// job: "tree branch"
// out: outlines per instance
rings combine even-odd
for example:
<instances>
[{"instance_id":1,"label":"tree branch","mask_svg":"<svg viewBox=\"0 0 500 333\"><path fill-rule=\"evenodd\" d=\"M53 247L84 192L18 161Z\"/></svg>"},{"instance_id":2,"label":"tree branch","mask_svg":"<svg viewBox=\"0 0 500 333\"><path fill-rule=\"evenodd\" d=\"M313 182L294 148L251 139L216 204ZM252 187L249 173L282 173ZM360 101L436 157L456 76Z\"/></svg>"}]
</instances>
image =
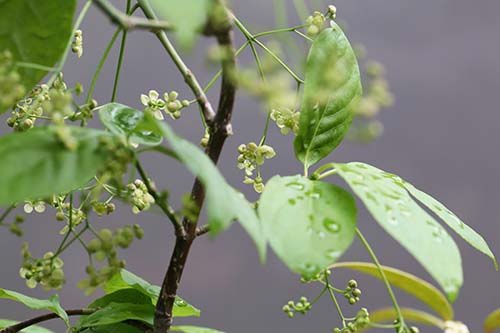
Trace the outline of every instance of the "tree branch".
<instances>
[{"instance_id":1,"label":"tree branch","mask_svg":"<svg viewBox=\"0 0 500 333\"><path fill-rule=\"evenodd\" d=\"M53 319L59 318L58 314L52 313L42 315L7 327L0 329L0 333L16 333L26 328L39 323ZM83 315L87 315L91 314L97 310L94 309L75 309L71 310L66 310L67 316Z\"/></svg>"},{"instance_id":2,"label":"tree branch","mask_svg":"<svg viewBox=\"0 0 500 333\"><path fill-rule=\"evenodd\" d=\"M191 89L194 94L203 114L206 123L210 126L213 122L215 115L215 113L195 75L191 72L175 49L164 31L154 31L157 37L166 50L183 76L186 83ZM138 2L146 16L150 19L157 19L154 12L147 1L143 0L138 0Z\"/></svg>"},{"instance_id":3,"label":"tree branch","mask_svg":"<svg viewBox=\"0 0 500 333\"><path fill-rule=\"evenodd\" d=\"M236 63L231 20L229 14L225 10L221 12L226 12L225 22L216 26L209 25L211 34L215 36L219 45L226 53L222 60L222 79L219 103L213 122L209 122L210 138L205 152L213 162L217 163L226 138L232 133L231 122L236 90L236 85L234 78ZM154 333L164 333L169 332L172 322L172 312L175 299L181 278L192 243L196 237L198 217L193 222L184 217L183 223L186 233L186 237L177 237L174 248L166 274L164 278L156 309L154 324ZM205 192L200 180L196 179L191 192L192 197L197 206L201 208L205 198ZM217 6L223 6L219 1Z\"/></svg>"},{"instance_id":4,"label":"tree branch","mask_svg":"<svg viewBox=\"0 0 500 333\"><path fill-rule=\"evenodd\" d=\"M124 31L135 29L147 29L155 31L172 30L173 28L171 24L165 21L161 21L156 19L146 19L130 16L127 15L114 7L109 1L105 0L93 0L94 4L105 14L111 19L111 21L121 27Z\"/></svg>"}]
</instances>

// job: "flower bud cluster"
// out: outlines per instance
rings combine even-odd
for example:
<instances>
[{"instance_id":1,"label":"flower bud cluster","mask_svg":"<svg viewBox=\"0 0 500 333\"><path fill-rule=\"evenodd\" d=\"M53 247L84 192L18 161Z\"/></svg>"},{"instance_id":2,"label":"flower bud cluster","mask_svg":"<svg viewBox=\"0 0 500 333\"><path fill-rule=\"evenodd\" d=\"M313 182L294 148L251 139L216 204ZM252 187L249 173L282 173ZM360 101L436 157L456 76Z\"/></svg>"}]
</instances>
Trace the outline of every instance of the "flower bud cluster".
<instances>
[{"instance_id":1,"label":"flower bud cluster","mask_svg":"<svg viewBox=\"0 0 500 333\"><path fill-rule=\"evenodd\" d=\"M282 135L287 135L291 131L295 134L297 134L299 129L300 112L293 110L289 108L278 108L272 110L270 116L271 118L281 130Z\"/></svg>"},{"instance_id":2,"label":"flower bud cluster","mask_svg":"<svg viewBox=\"0 0 500 333\"><path fill-rule=\"evenodd\" d=\"M134 157L133 152L124 141L118 141L109 136L101 136L99 139L99 149L101 149L108 155L108 159L103 167L100 171L100 179L106 179L110 182L114 183L117 187L122 188L123 186L123 175L126 173L128 165L133 161Z\"/></svg>"},{"instance_id":3,"label":"flower bud cluster","mask_svg":"<svg viewBox=\"0 0 500 333\"><path fill-rule=\"evenodd\" d=\"M19 273L22 278L26 279L26 285L30 288L34 288L39 284L45 289L59 289L64 285L65 281L64 271L62 269L64 264L62 260L51 252L46 252L42 259L34 258L29 251L27 243L24 243L21 252L23 260L23 263Z\"/></svg>"},{"instance_id":4,"label":"flower bud cluster","mask_svg":"<svg viewBox=\"0 0 500 333\"><path fill-rule=\"evenodd\" d=\"M75 31L74 36L74 38L71 47L72 52L77 54L78 58L80 58L83 54L83 36L82 31L78 29L78 30Z\"/></svg>"},{"instance_id":5,"label":"flower bud cluster","mask_svg":"<svg viewBox=\"0 0 500 333\"><path fill-rule=\"evenodd\" d=\"M101 216L105 214L108 215L115 211L117 209L116 208L115 204L111 202L106 202L94 201L91 203L92 209L98 216Z\"/></svg>"},{"instance_id":6,"label":"flower bud cluster","mask_svg":"<svg viewBox=\"0 0 500 333\"><path fill-rule=\"evenodd\" d=\"M133 225L128 225L122 228L119 228L113 231L109 229L103 229L98 232L97 237L91 240L87 245L88 252L99 262L107 261L107 265L104 265L97 269L92 265L86 267L86 272L89 278L83 280L78 283L78 287L86 290L86 293L91 293L99 286L107 281L120 270L126 266L126 262L118 258L118 253L117 248L128 248L135 238L142 239L144 235L144 231L138 224Z\"/></svg>"},{"instance_id":7,"label":"flower bud cluster","mask_svg":"<svg viewBox=\"0 0 500 333\"><path fill-rule=\"evenodd\" d=\"M346 288L344 293L344 297L348 300L349 304L353 305L354 304L360 300L361 291L358 287L358 284L356 280L350 280Z\"/></svg>"},{"instance_id":8,"label":"flower bud cluster","mask_svg":"<svg viewBox=\"0 0 500 333\"><path fill-rule=\"evenodd\" d=\"M303 297L300 298L299 302L296 303L290 300L286 305L284 305L282 309L288 316L290 318L294 317L295 313L297 313L306 314L312 307L312 303L308 302L307 298L303 296Z\"/></svg>"},{"instance_id":9,"label":"flower bud cluster","mask_svg":"<svg viewBox=\"0 0 500 333\"><path fill-rule=\"evenodd\" d=\"M269 159L273 158L276 154L273 148L267 145L262 145L258 146L255 142L251 142L247 144L241 144L238 148L239 155L237 161L238 159L238 169L245 169L245 177L243 182L246 184L253 184L254 190L259 193L263 192L264 186L263 181L261 177L259 171L255 178L251 178L254 171L264 164L265 159Z\"/></svg>"},{"instance_id":10,"label":"flower bud cluster","mask_svg":"<svg viewBox=\"0 0 500 333\"><path fill-rule=\"evenodd\" d=\"M147 210L152 206L150 205L155 203L155 199L153 197L148 191L147 187L141 179L137 179L132 183L131 183L126 186L128 193L129 201L133 206L132 210L134 214L138 214L142 211Z\"/></svg>"},{"instance_id":11,"label":"flower bud cluster","mask_svg":"<svg viewBox=\"0 0 500 333\"><path fill-rule=\"evenodd\" d=\"M173 119L179 119L181 116L181 109L189 106L190 102L187 100L178 101L178 93L175 91L165 92L161 100L159 93L155 90L150 90L148 95L142 94L141 97L141 103L146 106L145 111L148 112L152 112L154 116L158 119L164 119L162 111L163 111Z\"/></svg>"},{"instance_id":12,"label":"flower bud cluster","mask_svg":"<svg viewBox=\"0 0 500 333\"><path fill-rule=\"evenodd\" d=\"M353 321L350 321L345 327L341 328L335 328L333 329L333 333L354 333L358 331L359 330L363 330L368 327L370 322L369 313L367 309L365 308L361 308L357 313Z\"/></svg>"},{"instance_id":13,"label":"flower bud cluster","mask_svg":"<svg viewBox=\"0 0 500 333\"><path fill-rule=\"evenodd\" d=\"M72 95L63 80L61 72L50 86L43 84L34 88L25 99L18 102L15 107L11 115L6 121L7 125L17 131L25 131L33 127L37 119L43 117L47 117L53 121L56 125L63 125L66 118L75 115L71 106L73 99Z\"/></svg>"},{"instance_id":14,"label":"flower bud cluster","mask_svg":"<svg viewBox=\"0 0 500 333\"><path fill-rule=\"evenodd\" d=\"M325 15L318 11L315 11L313 14L306 19L307 30L307 34L312 37L318 35L325 27L326 18Z\"/></svg>"},{"instance_id":15,"label":"flower bud cluster","mask_svg":"<svg viewBox=\"0 0 500 333\"><path fill-rule=\"evenodd\" d=\"M16 216L13 221L9 224L4 223L2 222L4 221L0 222L0 226L4 226L8 227L9 231L16 236L20 237L22 236L24 232L22 228L20 226L24 221L24 217L21 215L16 215Z\"/></svg>"},{"instance_id":16,"label":"flower bud cluster","mask_svg":"<svg viewBox=\"0 0 500 333\"><path fill-rule=\"evenodd\" d=\"M12 54L6 50L0 53L0 109L10 108L10 107L14 106L16 102L22 98L26 92L25 88L21 82L21 76L17 71L14 66Z\"/></svg>"}]
</instances>

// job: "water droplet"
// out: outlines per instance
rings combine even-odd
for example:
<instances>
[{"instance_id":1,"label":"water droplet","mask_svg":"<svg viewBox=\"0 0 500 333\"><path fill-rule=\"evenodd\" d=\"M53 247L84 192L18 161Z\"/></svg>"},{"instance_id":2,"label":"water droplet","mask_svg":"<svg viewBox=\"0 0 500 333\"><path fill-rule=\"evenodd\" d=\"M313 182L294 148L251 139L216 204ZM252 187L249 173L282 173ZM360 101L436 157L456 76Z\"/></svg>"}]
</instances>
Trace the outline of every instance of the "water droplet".
<instances>
[{"instance_id":1,"label":"water droplet","mask_svg":"<svg viewBox=\"0 0 500 333\"><path fill-rule=\"evenodd\" d=\"M320 269L318 265L313 264L309 263L305 263L299 266L299 270L305 278L310 278L319 272Z\"/></svg>"},{"instance_id":2,"label":"water droplet","mask_svg":"<svg viewBox=\"0 0 500 333\"><path fill-rule=\"evenodd\" d=\"M289 204L294 205L295 205L296 201L294 199L290 199L288 200Z\"/></svg>"},{"instance_id":3,"label":"water droplet","mask_svg":"<svg viewBox=\"0 0 500 333\"><path fill-rule=\"evenodd\" d=\"M175 300L175 305L179 307L186 307L187 305L187 304L184 300L178 299Z\"/></svg>"},{"instance_id":4,"label":"water droplet","mask_svg":"<svg viewBox=\"0 0 500 333\"><path fill-rule=\"evenodd\" d=\"M304 185L298 182L291 182L287 184L286 185L286 186L292 188L296 190L302 191L304 189Z\"/></svg>"},{"instance_id":5,"label":"water droplet","mask_svg":"<svg viewBox=\"0 0 500 333\"><path fill-rule=\"evenodd\" d=\"M329 259L336 260L340 257L341 253L341 251L333 249L329 249L328 251L327 249L326 255Z\"/></svg>"},{"instance_id":6,"label":"water droplet","mask_svg":"<svg viewBox=\"0 0 500 333\"><path fill-rule=\"evenodd\" d=\"M333 220L329 218L325 218L323 221L323 225L327 231L331 232L332 233L336 233L340 232L341 228L341 227L338 223Z\"/></svg>"},{"instance_id":7,"label":"water droplet","mask_svg":"<svg viewBox=\"0 0 500 333\"><path fill-rule=\"evenodd\" d=\"M313 214L309 214L308 217L308 218L312 223L314 220L315 219Z\"/></svg>"},{"instance_id":8,"label":"water droplet","mask_svg":"<svg viewBox=\"0 0 500 333\"><path fill-rule=\"evenodd\" d=\"M314 199L319 199L321 196L321 192L317 191L313 191L309 192L308 196ZM307 196L307 193L306 194Z\"/></svg>"},{"instance_id":9,"label":"water droplet","mask_svg":"<svg viewBox=\"0 0 500 333\"><path fill-rule=\"evenodd\" d=\"M319 231L318 233L318 237L321 239L325 238L325 233L323 231Z\"/></svg>"}]
</instances>

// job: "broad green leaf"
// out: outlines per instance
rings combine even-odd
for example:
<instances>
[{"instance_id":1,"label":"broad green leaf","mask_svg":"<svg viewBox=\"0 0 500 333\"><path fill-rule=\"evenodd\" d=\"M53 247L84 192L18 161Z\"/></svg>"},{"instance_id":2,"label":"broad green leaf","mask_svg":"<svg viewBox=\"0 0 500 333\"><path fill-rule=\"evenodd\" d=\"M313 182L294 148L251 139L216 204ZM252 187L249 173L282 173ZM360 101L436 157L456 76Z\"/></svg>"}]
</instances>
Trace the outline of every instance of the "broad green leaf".
<instances>
[{"instance_id":1,"label":"broad green leaf","mask_svg":"<svg viewBox=\"0 0 500 333\"><path fill-rule=\"evenodd\" d=\"M127 290L132 288L149 297L152 304L156 305L157 300L161 290L160 286L153 285L136 275L124 269L122 269L119 273L115 274L103 287L104 291L110 296L116 292L122 290ZM177 296L175 302L174 301L173 316L176 317L200 316L200 310L194 307L181 298ZM107 300L114 299L109 297ZM115 300L114 302L119 302L121 301Z\"/></svg>"},{"instance_id":2,"label":"broad green leaf","mask_svg":"<svg viewBox=\"0 0 500 333\"><path fill-rule=\"evenodd\" d=\"M193 333L226 333L221 331L209 328L200 327L194 326L172 326L171 330L174 332Z\"/></svg>"},{"instance_id":3,"label":"broad green leaf","mask_svg":"<svg viewBox=\"0 0 500 333\"><path fill-rule=\"evenodd\" d=\"M121 289L111 293L103 296L95 300L86 307L90 309L95 309L102 308L106 306L111 303L127 303L144 304L148 304L153 305L151 297L136 289L130 287L125 289Z\"/></svg>"},{"instance_id":4,"label":"broad green leaf","mask_svg":"<svg viewBox=\"0 0 500 333\"><path fill-rule=\"evenodd\" d=\"M50 330L40 326L33 325L33 326L28 327L20 331L22 333L54 333L54 332ZM0 319L0 329L8 327L19 323L19 321L10 320L4 319Z\"/></svg>"},{"instance_id":5,"label":"broad green leaf","mask_svg":"<svg viewBox=\"0 0 500 333\"><path fill-rule=\"evenodd\" d=\"M91 327L114 324L122 322L126 320L137 320L143 322L152 326L153 324L155 308L152 304L119 303L109 303L108 305L87 316L83 317L79 323L78 327L81 328Z\"/></svg>"},{"instance_id":6,"label":"broad green leaf","mask_svg":"<svg viewBox=\"0 0 500 333\"><path fill-rule=\"evenodd\" d=\"M105 163L107 159L108 152L100 147L100 137L109 136L106 132L92 129L75 127L68 127L69 132L76 144L76 149L67 149L59 138L54 127L38 127L25 132L16 132L0 137L0 154L1 158L0 169L0 205L13 203L25 200L43 198L51 195L70 191L83 185L89 181Z\"/></svg>"},{"instance_id":7,"label":"broad green leaf","mask_svg":"<svg viewBox=\"0 0 500 333\"><path fill-rule=\"evenodd\" d=\"M84 333L144 333L144 331L136 327L127 324L121 323L115 323L117 324L104 325L93 327L87 328L79 332Z\"/></svg>"},{"instance_id":8,"label":"broad green leaf","mask_svg":"<svg viewBox=\"0 0 500 333\"><path fill-rule=\"evenodd\" d=\"M211 4L212 0L184 0L180 1L176 0L149 0L149 2L159 18L167 21L174 25L176 34L179 41L184 48L189 48L192 44L196 35L206 22L207 16L211 9Z\"/></svg>"},{"instance_id":9,"label":"broad green leaf","mask_svg":"<svg viewBox=\"0 0 500 333\"><path fill-rule=\"evenodd\" d=\"M261 219L266 237L271 247L281 260L293 271L309 278L315 275L339 258L351 244L355 236L356 218L356 207L352 195L338 186L318 181L312 181L300 176L291 176L285 177L275 176L267 184L259 202L258 212Z\"/></svg>"},{"instance_id":10,"label":"broad green leaf","mask_svg":"<svg viewBox=\"0 0 500 333\"><path fill-rule=\"evenodd\" d=\"M401 308L401 312L405 320L409 322L437 327L443 330L444 324L443 320L432 315L426 312L420 310L409 308ZM370 313L370 321L378 323L392 323L397 317L395 309L391 307L386 308L378 309Z\"/></svg>"},{"instance_id":11,"label":"broad green leaf","mask_svg":"<svg viewBox=\"0 0 500 333\"><path fill-rule=\"evenodd\" d=\"M69 326L69 322L68 317L66 313L59 302L59 298L58 295L54 295L47 299L39 299L24 295L20 293L0 288L0 298L13 300L23 304L28 307L35 310L45 310L50 311L56 314Z\"/></svg>"},{"instance_id":12,"label":"broad green leaf","mask_svg":"<svg viewBox=\"0 0 500 333\"><path fill-rule=\"evenodd\" d=\"M215 235L228 228L234 220L238 220L254 241L260 256L261 262L265 261L266 244L261 225L254 210L242 194L238 192L229 185L208 156L207 156L193 144L178 136L174 133L168 124L156 121L152 119L147 120L153 122L160 130L169 143L172 149L189 170L201 181L205 188L208 219L211 229L211 234Z\"/></svg>"},{"instance_id":13,"label":"broad green leaf","mask_svg":"<svg viewBox=\"0 0 500 333\"><path fill-rule=\"evenodd\" d=\"M161 135L148 130L143 130L137 129L138 124L140 124L144 116L144 113L140 111L118 103L110 103L99 107L99 116L101 121L106 128L116 135L123 136L128 139L134 144L153 145L151 146L159 145L162 141Z\"/></svg>"},{"instance_id":14,"label":"broad green leaf","mask_svg":"<svg viewBox=\"0 0 500 333\"><path fill-rule=\"evenodd\" d=\"M299 131L294 143L295 154L304 165L306 169L313 165L325 157L341 143L351 124L354 110L357 106L362 94L362 90L359 67L352 47L340 27L332 22L332 28L326 29L320 33L313 43L307 59L305 74L304 92L299 121Z\"/></svg>"},{"instance_id":15,"label":"broad green leaf","mask_svg":"<svg viewBox=\"0 0 500 333\"><path fill-rule=\"evenodd\" d=\"M416 188L411 184L405 181L403 184L410 194L441 218L447 225L472 246L492 259L497 270L498 270L498 265L494 255L483 237L466 224L458 217L440 202L426 193Z\"/></svg>"},{"instance_id":16,"label":"broad green leaf","mask_svg":"<svg viewBox=\"0 0 500 333\"><path fill-rule=\"evenodd\" d=\"M429 283L409 273L387 266L381 266L387 278L391 285L400 289L412 295L427 305L437 313L445 320L449 320L453 319L453 308L446 298L439 290ZM378 269L374 264L362 262L340 262L332 265L331 269L348 269L360 272L381 279Z\"/></svg>"},{"instance_id":17,"label":"broad green leaf","mask_svg":"<svg viewBox=\"0 0 500 333\"><path fill-rule=\"evenodd\" d=\"M395 239L410 252L441 286L451 301L455 299L463 282L463 276L460 252L453 240L442 226L416 203L412 199L406 190L400 178L364 163L354 162L346 164L334 164L338 173L350 186L363 202L378 223Z\"/></svg>"},{"instance_id":18,"label":"broad green leaf","mask_svg":"<svg viewBox=\"0 0 500 333\"><path fill-rule=\"evenodd\" d=\"M72 35L72 24L77 0L53 0L49 1L29 0L2 0L0 4L0 51L9 50L16 62L26 62L51 67L57 63L63 54L67 44ZM28 91L48 73L44 71L30 68L19 68L22 83ZM1 114L6 110L0 110Z\"/></svg>"},{"instance_id":19,"label":"broad green leaf","mask_svg":"<svg viewBox=\"0 0 500 333\"><path fill-rule=\"evenodd\" d=\"M500 308L499 308L489 314L485 320L483 324L484 332L487 333L491 333L495 330L496 330L500 328Z\"/></svg>"}]
</instances>

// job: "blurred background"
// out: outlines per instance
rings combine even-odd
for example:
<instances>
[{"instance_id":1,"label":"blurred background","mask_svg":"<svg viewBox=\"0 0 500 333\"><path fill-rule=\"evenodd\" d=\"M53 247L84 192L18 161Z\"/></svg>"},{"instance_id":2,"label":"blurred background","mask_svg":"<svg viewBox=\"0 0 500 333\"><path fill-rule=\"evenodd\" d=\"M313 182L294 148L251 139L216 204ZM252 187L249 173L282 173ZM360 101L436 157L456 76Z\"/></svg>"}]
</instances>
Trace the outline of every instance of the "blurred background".
<instances>
[{"instance_id":1,"label":"blurred background","mask_svg":"<svg viewBox=\"0 0 500 333\"><path fill-rule=\"evenodd\" d=\"M384 64L396 103L377 118L384 124L384 134L370 144L344 143L330 158L336 161L363 161L399 175L438 198L484 236L496 254L500 256L498 187L500 124L498 101L500 90L500 38L499 1L431 0L336 0L337 18L347 23L349 39L365 46L369 56ZM290 299L296 300L303 295L314 297L320 286L303 285L271 252L266 266L260 265L253 243L239 226L235 226L214 241L205 236L197 240L191 252L179 292L185 299L202 310L202 317L181 319L174 322L216 328L228 332L329 332L340 324L333 306L326 298L307 315L289 319L280 309ZM152 89L163 91L178 90L181 98L191 98L191 93L182 86L182 78L154 36L143 31L134 31L129 35L118 97L120 103L140 107L140 94ZM161 281L173 247L172 228L165 219L152 213L132 214L129 208L123 207L109 217L92 219L96 228L112 227L140 222L146 231L145 238L122 253L130 270L157 284ZM472 332L479 332L485 315L500 306L499 275L488 259L457 238L463 256L465 282L455 306L457 320L464 321ZM238 96L233 125L235 135L228 140L219 163L223 173L231 184L255 199L250 187L241 183L244 174L236 166L238 144L259 140L266 115L261 106L244 93ZM102 13L92 7L84 22L84 55L81 59L71 56L64 73L68 83L81 82L87 87L101 54L115 29ZM387 236L359 203L359 224L383 264L401 268L433 282L428 274L393 240ZM27 289L17 270L21 262L20 251L22 240L4 231L0 235L1 287L47 298L50 293ZM162 157L145 155L145 166L159 187L167 187L175 199L190 190L193 179L179 164ZM83 307L91 301L75 285L84 275L87 256L77 245L63 254L68 285L59 293L66 309ZM60 237L57 232L61 227L50 213L32 215L23 226L33 254L38 256L57 247ZM278 153L277 157L266 162L263 173L266 179L275 174L286 175L300 173L303 167L293 157L292 136L283 136L272 123L268 140ZM274 28L274 8L271 0L232 0L231 4L236 15L255 33ZM357 277L363 291L361 302L353 307L344 302L346 314L355 314L361 305L371 310L391 304L382 283L350 273L335 274L334 281L342 288L350 278ZM203 39L185 60L204 85L218 68L206 66L207 48L214 40ZM111 92L118 48L118 42L105 66L94 97L102 104L108 102ZM176 131L197 143L203 134L197 110L191 107L175 125ZM0 301L0 317L22 320L34 314L14 302ZM370 260L357 240L342 260ZM303 23L296 14L292 0L285 0L291 26ZM420 303L398 291L398 298L403 306L423 307ZM248 49L241 55L240 64L254 66ZM218 92L215 86L209 94L212 104L216 105ZM64 330L60 324L50 323L48 327ZM124 8L124 1L113 1L116 6ZM238 45L244 40L237 32ZM179 208L179 199L173 203Z\"/></svg>"}]
</instances>

